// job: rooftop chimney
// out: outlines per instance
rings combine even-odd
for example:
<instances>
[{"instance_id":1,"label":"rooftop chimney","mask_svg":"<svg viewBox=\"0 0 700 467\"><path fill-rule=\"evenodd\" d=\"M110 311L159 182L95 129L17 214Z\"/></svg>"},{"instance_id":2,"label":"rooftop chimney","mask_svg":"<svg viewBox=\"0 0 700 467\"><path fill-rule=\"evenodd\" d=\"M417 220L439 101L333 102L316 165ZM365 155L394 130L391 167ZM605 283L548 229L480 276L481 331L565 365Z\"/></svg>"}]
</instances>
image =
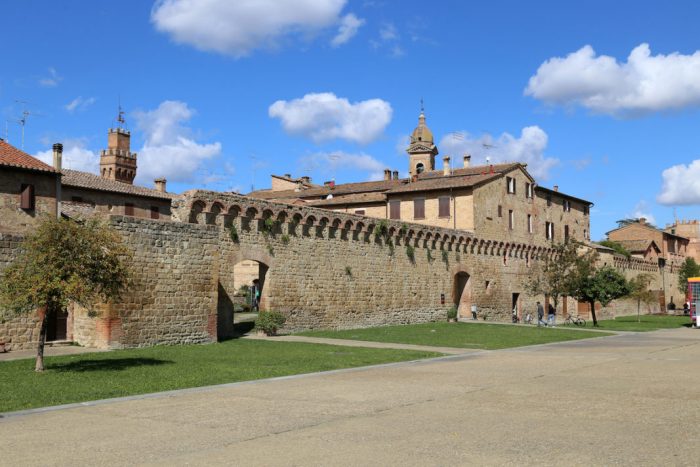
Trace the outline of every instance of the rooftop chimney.
<instances>
[{"instance_id":1,"label":"rooftop chimney","mask_svg":"<svg viewBox=\"0 0 700 467\"><path fill-rule=\"evenodd\" d=\"M463 158L463 164L464 168L468 168L470 165L471 155L467 154L465 154Z\"/></svg>"},{"instance_id":2,"label":"rooftop chimney","mask_svg":"<svg viewBox=\"0 0 700 467\"><path fill-rule=\"evenodd\" d=\"M645 224L646 222L646 218L642 217L641 216L638 220L639 224Z\"/></svg>"},{"instance_id":3,"label":"rooftop chimney","mask_svg":"<svg viewBox=\"0 0 700 467\"><path fill-rule=\"evenodd\" d=\"M399 180L399 172L396 170L394 170L393 173L393 179L395 180Z\"/></svg>"},{"instance_id":4,"label":"rooftop chimney","mask_svg":"<svg viewBox=\"0 0 700 467\"><path fill-rule=\"evenodd\" d=\"M443 176L447 176L451 175L450 162L450 157L448 156L444 156L443 159Z\"/></svg>"},{"instance_id":5,"label":"rooftop chimney","mask_svg":"<svg viewBox=\"0 0 700 467\"><path fill-rule=\"evenodd\" d=\"M559 188L559 186L558 185L554 185L553 187L553 191L558 192Z\"/></svg>"},{"instance_id":6,"label":"rooftop chimney","mask_svg":"<svg viewBox=\"0 0 700 467\"><path fill-rule=\"evenodd\" d=\"M384 169L384 180L386 181L391 179L391 170L389 169Z\"/></svg>"},{"instance_id":7,"label":"rooftop chimney","mask_svg":"<svg viewBox=\"0 0 700 467\"><path fill-rule=\"evenodd\" d=\"M287 173L285 173L284 176L286 178L291 179L291 174Z\"/></svg>"},{"instance_id":8,"label":"rooftop chimney","mask_svg":"<svg viewBox=\"0 0 700 467\"><path fill-rule=\"evenodd\" d=\"M154 180L155 187L156 191L164 193L166 192L166 185L167 181L165 178L161 177Z\"/></svg>"},{"instance_id":9,"label":"rooftop chimney","mask_svg":"<svg viewBox=\"0 0 700 467\"><path fill-rule=\"evenodd\" d=\"M53 166L56 171L61 172L62 168L62 159L63 145L60 143L55 143L53 146Z\"/></svg>"},{"instance_id":10,"label":"rooftop chimney","mask_svg":"<svg viewBox=\"0 0 700 467\"><path fill-rule=\"evenodd\" d=\"M311 180L312 179L308 176L302 176L301 179L302 183L307 184L309 184Z\"/></svg>"}]
</instances>

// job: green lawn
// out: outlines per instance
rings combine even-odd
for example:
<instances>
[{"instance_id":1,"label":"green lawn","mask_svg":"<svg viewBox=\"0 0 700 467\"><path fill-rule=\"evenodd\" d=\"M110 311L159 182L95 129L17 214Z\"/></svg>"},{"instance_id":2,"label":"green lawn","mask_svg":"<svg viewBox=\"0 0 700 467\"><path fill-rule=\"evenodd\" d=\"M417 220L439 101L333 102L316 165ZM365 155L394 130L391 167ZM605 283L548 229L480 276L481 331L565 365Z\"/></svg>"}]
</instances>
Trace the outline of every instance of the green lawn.
<instances>
[{"instance_id":1,"label":"green lawn","mask_svg":"<svg viewBox=\"0 0 700 467\"><path fill-rule=\"evenodd\" d=\"M244 340L239 339L210 345L164 346L71 356L45 358L45 373L34 373L34 359L0 362L0 412L86 401L233 382L409 360L440 356L440 353L386 349L355 348L313 344Z\"/></svg>"},{"instance_id":2,"label":"green lawn","mask_svg":"<svg viewBox=\"0 0 700 467\"><path fill-rule=\"evenodd\" d=\"M677 328L690 324L690 316L655 315L642 315L637 323L637 316L631 316L619 317L612 320L598 320L599 325L598 329L616 331L653 331L658 329ZM591 327L593 321L589 321L586 327Z\"/></svg>"},{"instance_id":3,"label":"green lawn","mask_svg":"<svg viewBox=\"0 0 700 467\"><path fill-rule=\"evenodd\" d=\"M438 322L421 324L377 327L373 328L345 330L338 331L326 330L310 331L301 333L301 335L310 336L370 341L387 342L449 347L487 349L498 349L604 336L610 333L584 332L563 328L547 328L527 325L511 326L495 324L457 323Z\"/></svg>"}]
</instances>

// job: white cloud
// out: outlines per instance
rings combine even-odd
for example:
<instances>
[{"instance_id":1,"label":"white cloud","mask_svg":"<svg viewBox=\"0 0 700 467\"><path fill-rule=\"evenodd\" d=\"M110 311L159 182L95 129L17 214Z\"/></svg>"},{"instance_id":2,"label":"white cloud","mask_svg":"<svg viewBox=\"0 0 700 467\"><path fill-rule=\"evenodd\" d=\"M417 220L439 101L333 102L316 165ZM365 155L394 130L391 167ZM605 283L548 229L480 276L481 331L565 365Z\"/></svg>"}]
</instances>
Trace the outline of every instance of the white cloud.
<instances>
[{"instance_id":1,"label":"white cloud","mask_svg":"<svg viewBox=\"0 0 700 467\"><path fill-rule=\"evenodd\" d=\"M351 13L344 16L341 20L337 35L332 39L331 44L332 46L337 47L348 42L353 37L356 35L360 27L365 24L365 20L359 18Z\"/></svg>"},{"instance_id":2,"label":"white cloud","mask_svg":"<svg viewBox=\"0 0 700 467\"><path fill-rule=\"evenodd\" d=\"M649 204L644 200L642 200L636 204L631 214L626 215L626 218L632 218L637 219L642 218L646 219L647 223L654 224L656 223L655 217L651 214Z\"/></svg>"},{"instance_id":3,"label":"white cloud","mask_svg":"<svg viewBox=\"0 0 700 467\"><path fill-rule=\"evenodd\" d=\"M63 168L83 171L95 174L99 174L99 154L92 151L86 148L86 140L81 138L76 139L67 139L62 142L63 146L62 165ZM53 166L53 149L39 152L34 156L48 164Z\"/></svg>"},{"instance_id":4,"label":"white cloud","mask_svg":"<svg viewBox=\"0 0 700 467\"><path fill-rule=\"evenodd\" d=\"M254 49L275 47L285 36L294 35L309 36L338 23L346 0L158 0L151 11L151 19L157 30L168 34L176 43L189 44L200 50L216 52L237 57L249 55Z\"/></svg>"},{"instance_id":5,"label":"white cloud","mask_svg":"<svg viewBox=\"0 0 700 467\"><path fill-rule=\"evenodd\" d=\"M143 184L149 184L157 177L164 177L173 182L193 182L196 178L196 173L206 161L221 155L221 143L200 144L193 138L191 129L182 125L194 116L194 111L188 107L186 103L177 101L164 101L154 110L135 113L138 127L144 133L145 141L138 154L138 161L137 182Z\"/></svg>"},{"instance_id":6,"label":"white cloud","mask_svg":"<svg viewBox=\"0 0 700 467\"><path fill-rule=\"evenodd\" d=\"M63 78L58 75L57 71L52 67L48 67L49 76L39 79L39 84L44 87L56 87Z\"/></svg>"},{"instance_id":7,"label":"white cloud","mask_svg":"<svg viewBox=\"0 0 700 467\"><path fill-rule=\"evenodd\" d=\"M453 167L459 167L461 162L461 156L469 153L472 157L472 164L485 164L487 156L491 163L512 162L526 163L528 172L536 178L547 179L551 169L560 163L558 159L545 157L544 152L548 142L548 136L539 126L530 126L522 129L520 137L515 137L507 133L502 133L496 140L489 134L484 134L478 137L473 137L465 132L448 135L442 138L439 147L443 154L450 154L460 162L453 162Z\"/></svg>"},{"instance_id":8,"label":"white cloud","mask_svg":"<svg viewBox=\"0 0 700 467\"><path fill-rule=\"evenodd\" d=\"M79 111L86 110L90 106L95 103L96 99L92 97L85 99L81 96L77 97L63 107L70 113L74 113L75 111Z\"/></svg>"},{"instance_id":9,"label":"white cloud","mask_svg":"<svg viewBox=\"0 0 700 467\"><path fill-rule=\"evenodd\" d=\"M614 57L596 54L591 46L587 45L563 58L553 57L544 62L530 79L524 93L549 104L568 105L579 105L598 113L630 115L700 106L700 50L688 56L678 53L651 55L648 43L643 43L632 50L626 62L618 63Z\"/></svg>"},{"instance_id":10,"label":"white cloud","mask_svg":"<svg viewBox=\"0 0 700 467\"><path fill-rule=\"evenodd\" d=\"M356 171L368 172L368 180L379 180L383 179L383 170L388 166L370 155L363 153L349 153L342 151L336 151L334 152L324 152L312 154L304 157L300 159L300 166L304 167L310 170L321 170L325 175L333 174L339 169L358 170Z\"/></svg>"},{"instance_id":11,"label":"white cloud","mask_svg":"<svg viewBox=\"0 0 700 467\"><path fill-rule=\"evenodd\" d=\"M399 42L400 37L397 28L391 23L384 23L379 30L379 38L377 39L370 40L370 44L373 49L383 51L393 58L398 58L406 54Z\"/></svg>"},{"instance_id":12,"label":"white cloud","mask_svg":"<svg viewBox=\"0 0 700 467\"><path fill-rule=\"evenodd\" d=\"M381 27L379 32L381 40L386 41L398 40L398 33L396 27L391 23L386 23Z\"/></svg>"},{"instance_id":13,"label":"white cloud","mask_svg":"<svg viewBox=\"0 0 700 467\"><path fill-rule=\"evenodd\" d=\"M392 110L390 103L380 99L372 99L354 103L350 103L347 98L338 98L332 93L309 93L302 98L289 101L278 100L269 107L269 116L273 118L279 118L285 131L290 134L301 135L311 139L316 142L320 142L335 139L343 139L361 144L365 144L377 139L382 133L391 120Z\"/></svg>"},{"instance_id":14,"label":"white cloud","mask_svg":"<svg viewBox=\"0 0 700 467\"><path fill-rule=\"evenodd\" d=\"M683 164L676 165L666 169L662 173L662 185L661 192L657 197L657 202L664 205L693 205L700 204L700 160L694 160L687 166Z\"/></svg>"}]
</instances>

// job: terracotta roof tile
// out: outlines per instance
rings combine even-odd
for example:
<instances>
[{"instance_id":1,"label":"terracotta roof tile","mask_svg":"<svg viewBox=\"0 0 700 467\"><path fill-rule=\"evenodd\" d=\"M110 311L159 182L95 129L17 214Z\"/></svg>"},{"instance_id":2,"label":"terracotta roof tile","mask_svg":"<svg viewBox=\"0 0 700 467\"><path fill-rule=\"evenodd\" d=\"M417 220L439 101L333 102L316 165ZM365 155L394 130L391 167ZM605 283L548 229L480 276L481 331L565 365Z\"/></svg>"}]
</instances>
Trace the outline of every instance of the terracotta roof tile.
<instances>
[{"instance_id":1,"label":"terracotta roof tile","mask_svg":"<svg viewBox=\"0 0 700 467\"><path fill-rule=\"evenodd\" d=\"M161 192L157 190L106 179L90 173L67 169L62 170L62 171L62 185L95 190L127 194L131 195L148 197L152 198L171 199L177 195Z\"/></svg>"},{"instance_id":2,"label":"terracotta roof tile","mask_svg":"<svg viewBox=\"0 0 700 467\"><path fill-rule=\"evenodd\" d=\"M502 176L502 173L496 172L484 174L463 176L447 176L423 179L419 179L414 182L387 191L388 194L392 194L412 192L441 190L445 189L473 187L482 183Z\"/></svg>"},{"instance_id":3,"label":"terracotta roof tile","mask_svg":"<svg viewBox=\"0 0 700 467\"><path fill-rule=\"evenodd\" d=\"M647 239L649 240L615 240L615 242L621 245L631 253L642 252L646 251L650 245L654 245L654 247L657 251L661 251L653 240Z\"/></svg>"},{"instance_id":4,"label":"terracotta roof tile","mask_svg":"<svg viewBox=\"0 0 700 467\"><path fill-rule=\"evenodd\" d=\"M332 199L327 199L310 201L306 204L313 206L331 206L357 204L363 204L375 202L380 203L385 202L386 198L385 194L382 192L370 192L366 193L358 193L336 196L335 194Z\"/></svg>"},{"instance_id":5,"label":"terracotta roof tile","mask_svg":"<svg viewBox=\"0 0 700 467\"><path fill-rule=\"evenodd\" d=\"M387 180L340 184L336 184L333 189L327 186L322 186L306 189L299 191L291 190L271 191L262 191L252 192L247 195L254 198L265 199L315 198L320 198L332 194L335 196L347 194L373 192L382 192L407 183L405 178L400 180Z\"/></svg>"},{"instance_id":6,"label":"terracotta roof tile","mask_svg":"<svg viewBox=\"0 0 700 467\"><path fill-rule=\"evenodd\" d=\"M41 171L56 173L55 169L51 166L28 154L18 149L4 141L0 140L0 166L9 166Z\"/></svg>"},{"instance_id":7,"label":"terracotta roof tile","mask_svg":"<svg viewBox=\"0 0 700 467\"><path fill-rule=\"evenodd\" d=\"M475 166L471 166L467 168L460 168L452 169L450 176L465 176L487 174L492 173L505 173L519 167L524 167L524 165L519 163L506 163L502 164L482 165ZM445 176L442 169L426 172L424 172L418 175L418 179L444 178Z\"/></svg>"}]
</instances>

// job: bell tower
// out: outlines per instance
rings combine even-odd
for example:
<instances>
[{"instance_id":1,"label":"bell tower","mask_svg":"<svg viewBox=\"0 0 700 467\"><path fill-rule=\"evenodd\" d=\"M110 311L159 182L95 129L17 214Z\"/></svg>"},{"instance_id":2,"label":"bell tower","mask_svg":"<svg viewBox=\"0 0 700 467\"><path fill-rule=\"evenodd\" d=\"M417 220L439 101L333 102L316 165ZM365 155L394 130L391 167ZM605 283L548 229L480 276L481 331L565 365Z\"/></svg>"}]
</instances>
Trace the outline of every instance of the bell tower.
<instances>
[{"instance_id":1,"label":"bell tower","mask_svg":"<svg viewBox=\"0 0 700 467\"><path fill-rule=\"evenodd\" d=\"M107 149L102 149L100 157L100 174L102 178L118 181L123 183L132 184L136 174L137 164L136 159L138 154L130 152L130 133L125 124L124 113L119 105L117 121L117 127L109 129L108 136L108 145Z\"/></svg>"},{"instance_id":2,"label":"bell tower","mask_svg":"<svg viewBox=\"0 0 700 467\"><path fill-rule=\"evenodd\" d=\"M421 111L418 121L418 125L413 131L410 138L410 144L407 150L409 157L409 173L412 177L425 171L435 171L435 157L438 153L438 149L434 143L434 138L432 132L426 125L422 98L421 100Z\"/></svg>"}]
</instances>

